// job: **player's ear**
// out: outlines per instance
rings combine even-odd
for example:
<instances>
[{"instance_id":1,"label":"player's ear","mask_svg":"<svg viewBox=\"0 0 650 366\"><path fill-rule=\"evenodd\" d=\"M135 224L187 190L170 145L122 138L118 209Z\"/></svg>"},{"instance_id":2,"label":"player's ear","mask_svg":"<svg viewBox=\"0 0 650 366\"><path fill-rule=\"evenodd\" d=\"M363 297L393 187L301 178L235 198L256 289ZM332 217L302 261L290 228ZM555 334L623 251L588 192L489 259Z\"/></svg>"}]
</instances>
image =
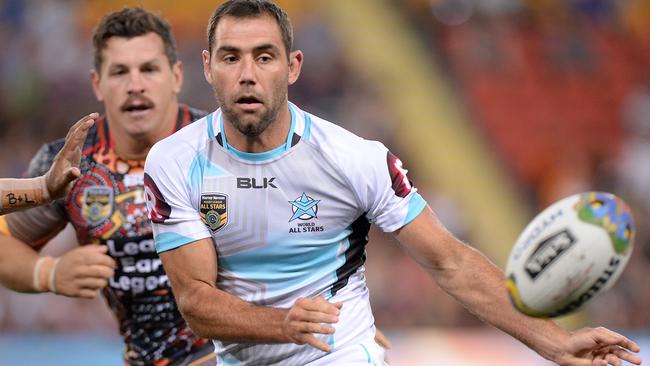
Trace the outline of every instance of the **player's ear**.
<instances>
[{"instance_id":1,"label":"player's ear","mask_svg":"<svg viewBox=\"0 0 650 366\"><path fill-rule=\"evenodd\" d=\"M91 82L94 94L99 102L103 102L103 96L99 87L100 80L100 76L99 75L95 69L92 69L90 73Z\"/></svg>"},{"instance_id":2,"label":"player's ear","mask_svg":"<svg viewBox=\"0 0 650 366\"><path fill-rule=\"evenodd\" d=\"M183 67L183 65L181 61L177 61L172 67L172 71L174 79L174 91L176 94L180 93L182 86L184 78Z\"/></svg>"},{"instance_id":3,"label":"player's ear","mask_svg":"<svg viewBox=\"0 0 650 366\"><path fill-rule=\"evenodd\" d=\"M289 62L289 73L288 84L291 85L295 83L299 78L303 61L303 53L298 50L290 53Z\"/></svg>"},{"instance_id":4,"label":"player's ear","mask_svg":"<svg viewBox=\"0 0 650 366\"><path fill-rule=\"evenodd\" d=\"M209 51L203 49L202 54L204 76L207 82L208 82L211 86L213 81L210 69L210 55Z\"/></svg>"}]
</instances>

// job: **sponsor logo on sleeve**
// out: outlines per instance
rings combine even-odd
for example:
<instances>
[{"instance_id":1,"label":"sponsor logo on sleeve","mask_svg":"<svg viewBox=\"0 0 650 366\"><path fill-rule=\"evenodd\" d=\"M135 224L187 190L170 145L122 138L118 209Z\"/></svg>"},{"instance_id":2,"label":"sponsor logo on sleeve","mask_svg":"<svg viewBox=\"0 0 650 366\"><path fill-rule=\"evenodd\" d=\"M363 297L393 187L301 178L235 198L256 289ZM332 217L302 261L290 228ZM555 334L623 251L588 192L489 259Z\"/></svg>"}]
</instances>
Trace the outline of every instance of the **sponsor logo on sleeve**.
<instances>
[{"instance_id":1,"label":"sponsor logo on sleeve","mask_svg":"<svg viewBox=\"0 0 650 366\"><path fill-rule=\"evenodd\" d=\"M387 162L390 175L392 183L392 188L397 196L403 198L407 196L411 191L413 187L412 182L408 179L407 174L408 171L403 167L403 162L389 151L387 154Z\"/></svg>"},{"instance_id":2,"label":"sponsor logo on sleeve","mask_svg":"<svg viewBox=\"0 0 650 366\"><path fill-rule=\"evenodd\" d=\"M165 222L171 216L171 207L165 200L162 194L153 180L146 172L144 178L145 194L145 198L147 202L147 206L149 211L149 217L152 222L160 224Z\"/></svg>"}]
</instances>

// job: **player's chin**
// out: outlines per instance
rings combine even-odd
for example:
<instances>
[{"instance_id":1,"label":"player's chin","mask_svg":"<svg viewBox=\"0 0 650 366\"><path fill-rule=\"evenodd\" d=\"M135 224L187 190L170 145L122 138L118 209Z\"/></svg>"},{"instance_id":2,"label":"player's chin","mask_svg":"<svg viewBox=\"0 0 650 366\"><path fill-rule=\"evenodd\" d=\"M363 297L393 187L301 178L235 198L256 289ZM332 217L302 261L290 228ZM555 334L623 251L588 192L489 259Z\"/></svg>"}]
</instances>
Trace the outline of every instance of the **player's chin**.
<instances>
[{"instance_id":1,"label":"player's chin","mask_svg":"<svg viewBox=\"0 0 650 366\"><path fill-rule=\"evenodd\" d=\"M262 128L261 123L257 117L254 121L243 121L239 127L238 125L238 130L247 137L254 138L258 136L262 133L264 129Z\"/></svg>"},{"instance_id":2,"label":"player's chin","mask_svg":"<svg viewBox=\"0 0 650 366\"><path fill-rule=\"evenodd\" d=\"M154 131L156 126L156 121L153 119L139 119L132 121L126 125L125 129L128 135L135 138L144 137L148 135Z\"/></svg>"}]
</instances>

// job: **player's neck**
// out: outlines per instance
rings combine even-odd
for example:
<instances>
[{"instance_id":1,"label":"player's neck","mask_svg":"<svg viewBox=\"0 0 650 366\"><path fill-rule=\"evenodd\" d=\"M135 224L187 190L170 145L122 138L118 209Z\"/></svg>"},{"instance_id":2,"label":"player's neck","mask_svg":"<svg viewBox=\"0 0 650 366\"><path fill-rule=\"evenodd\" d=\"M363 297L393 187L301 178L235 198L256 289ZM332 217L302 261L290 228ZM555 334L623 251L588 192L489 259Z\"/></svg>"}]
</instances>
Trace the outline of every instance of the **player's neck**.
<instances>
[{"instance_id":1,"label":"player's neck","mask_svg":"<svg viewBox=\"0 0 650 366\"><path fill-rule=\"evenodd\" d=\"M132 161L144 161L151 147L157 142L167 137L174 132L174 127L178 118L178 103L170 103L161 120L152 130L137 134L131 133L123 129L110 125L110 117L108 118L109 122L110 133L113 141L113 145L116 155L125 160Z\"/></svg>"},{"instance_id":2,"label":"player's neck","mask_svg":"<svg viewBox=\"0 0 650 366\"><path fill-rule=\"evenodd\" d=\"M250 137L243 134L229 122L224 119L224 131L228 145L242 152L251 153L261 153L270 151L286 143L287 137L291 124L291 115L287 102L280 110L276 119L259 135L255 137Z\"/></svg>"}]
</instances>

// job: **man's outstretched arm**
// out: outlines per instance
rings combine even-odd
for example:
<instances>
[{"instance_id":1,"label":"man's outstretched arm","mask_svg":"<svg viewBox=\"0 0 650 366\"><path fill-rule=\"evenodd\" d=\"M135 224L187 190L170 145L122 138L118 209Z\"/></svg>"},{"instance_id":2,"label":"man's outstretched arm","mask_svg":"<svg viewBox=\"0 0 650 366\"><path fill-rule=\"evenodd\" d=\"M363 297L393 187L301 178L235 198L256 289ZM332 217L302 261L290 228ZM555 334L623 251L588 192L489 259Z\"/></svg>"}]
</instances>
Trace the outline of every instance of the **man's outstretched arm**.
<instances>
[{"instance_id":1,"label":"man's outstretched arm","mask_svg":"<svg viewBox=\"0 0 650 366\"><path fill-rule=\"evenodd\" d=\"M211 239L202 239L178 248L160 253L164 268L170 280L179 309L194 332L201 337L226 341L307 344L327 352L331 351L331 346L318 340L313 334L334 334L334 328L329 325L337 322L341 304L331 304L323 298L301 298L289 309L256 306L216 288L217 274L217 254Z\"/></svg>"},{"instance_id":2,"label":"man's outstretched arm","mask_svg":"<svg viewBox=\"0 0 650 366\"><path fill-rule=\"evenodd\" d=\"M396 238L409 254L432 275L440 286L480 319L508 333L551 361L564 366L621 365L621 359L636 364L640 364L640 358L629 351L638 352L640 347L624 336L604 328L585 328L572 333L566 331L552 321L529 317L517 311L509 302L503 272L478 251L459 241L445 229L432 211L427 207L417 218L395 233Z\"/></svg>"},{"instance_id":3,"label":"man's outstretched arm","mask_svg":"<svg viewBox=\"0 0 650 366\"><path fill-rule=\"evenodd\" d=\"M21 179L11 178L0 179L0 214L3 214L48 203L55 199L63 197L68 191L72 183L80 174L79 166L84 142L88 131L98 117L98 113L92 113L77 121L70 129L66 137L65 144L54 159L52 166L46 174L38 177Z\"/></svg>"}]
</instances>

